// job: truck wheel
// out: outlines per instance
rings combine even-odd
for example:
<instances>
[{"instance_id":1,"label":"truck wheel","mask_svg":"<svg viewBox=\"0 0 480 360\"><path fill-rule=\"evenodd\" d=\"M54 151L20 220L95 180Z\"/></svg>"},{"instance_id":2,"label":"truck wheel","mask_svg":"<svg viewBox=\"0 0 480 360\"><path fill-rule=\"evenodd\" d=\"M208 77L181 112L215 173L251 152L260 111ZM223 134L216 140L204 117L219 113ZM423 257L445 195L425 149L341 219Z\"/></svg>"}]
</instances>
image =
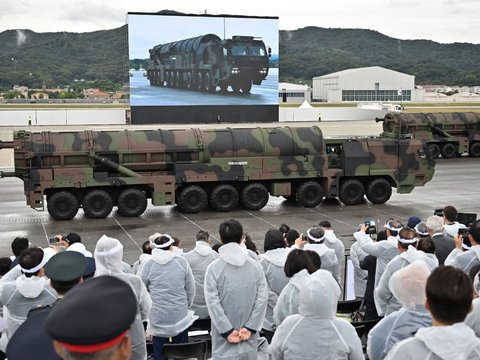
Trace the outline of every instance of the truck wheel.
<instances>
[{"instance_id":1,"label":"truck wheel","mask_svg":"<svg viewBox=\"0 0 480 360\"><path fill-rule=\"evenodd\" d=\"M82 207L87 218L94 219L103 219L109 215L113 207L113 201L109 193L103 190L99 189L95 189L89 191L85 196L82 203Z\"/></svg>"},{"instance_id":2,"label":"truck wheel","mask_svg":"<svg viewBox=\"0 0 480 360\"><path fill-rule=\"evenodd\" d=\"M175 74L175 87L179 89L181 89L183 84L182 81L181 73L178 70Z\"/></svg>"},{"instance_id":3,"label":"truck wheel","mask_svg":"<svg viewBox=\"0 0 480 360\"><path fill-rule=\"evenodd\" d=\"M199 71L196 78L196 82L197 90L199 91L203 91L204 89L204 78L202 73L200 72Z\"/></svg>"},{"instance_id":4,"label":"truck wheel","mask_svg":"<svg viewBox=\"0 0 480 360\"><path fill-rule=\"evenodd\" d=\"M232 84L231 86L234 93L239 93L240 89L240 86L237 84Z\"/></svg>"},{"instance_id":5,"label":"truck wheel","mask_svg":"<svg viewBox=\"0 0 480 360\"><path fill-rule=\"evenodd\" d=\"M194 87L193 84L192 72L190 71L188 71L187 74L187 78L186 85L187 89L192 90L193 90Z\"/></svg>"},{"instance_id":6,"label":"truck wheel","mask_svg":"<svg viewBox=\"0 0 480 360\"><path fill-rule=\"evenodd\" d=\"M366 196L369 201L374 204L382 204L386 202L390 199L392 193L392 189L390 183L386 179L380 178L371 180L367 186Z\"/></svg>"},{"instance_id":7,"label":"truck wheel","mask_svg":"<svg viewBox=\"0 0 480 360\"><path fill-rule=\"evenodd\" d=\"M137 217L143 214L146 209L147 205L147 199L145 195L141 190L133 188L128 188L121 192L117 199L117 205L119 213L123 216L128 217Z\"/></svg>"},{"instance_id":8,"label":"truck wheel","mask_svg":"<svg viewBox=\"0 0 480 360\"><path fill-rule=\"evenodd\" d=\"M301 184L298 188L296 193L296 197L299 204L305 207L314 207L318 205L323 200L324 194L323 189L320 184L314 181L308 181Z\"/></svg>"},{"instance_id":9,"label":"truck wheel","mask_svg":"<svg viewBox=\"0 0 480 360\"><path fill-rule=\"evenodd\" d=\"M211 72L206 72L205 75L204 83L205 85L205 91L209 93L214 93L216 89L212 82L212 77L210 73Z\"/></svg>"},{"instance_id":10,"label":"truck wheel","mask_svg":"<svg viewBox=\"0 0 480 360\"><path fill-rule=\"evenodd\" d=\"M249 81L243 84L242 85L242 91L245 95L246 94L250 93L252 87L252 83L253 82Z\"/></svg>"},{"instance_id":11,"label":"truck wheel","mask_svg":"<svg viewBox=\"0 0 480 360\"><path fill-rule=\"evenodd\" d=\"M472 143L469 150L469 155L472 157L480 157L480 142L474 142L476 143Z\"/></svg>"},{"instance_id":12,"label":"truck wheel","mask_svg":"<svg viewBox=\"0 0 480 360\"><path fill-rule=\"evenodd\" d=\"M244 187L241 193L240 201L242 205L245 209L252 210L258 210L264 207L268 203L269 197L269 192L263 184L259 183L251 183Z\"/></svg>"},{"instance_id":13,"label":"truck wheel","mask_svg":"<svg viewBox=\"0 0 480 360\"><path fill-rule=\"evenodd\" d=\"M50 196L47 205L47 209L50 215L56 220L70 220L78 213L79 203L75 195L70 192L66 191L57 191Z\"/></svg>"},{"instance_id":14,"label":"truck wheel","mask_svg":"<svg viewBox=\"0 0 480 360\"><path fill-rule=\"evenodd\" d=\"M213 209L217 211L223 212L227 212L233 209L238 205L239 197L237 190L232 186L227 184L223 184L218 186L214 188L210 195L210 204Z\"/></svg>"},{"instance_id":15,"label":"truck wheel","mask_svg":"<svg viewBox=\"0 0 480 360\"><path fill-rule=\"evenodd\" d=\"M363 199L365 194L365 190L363 184L359 180L353 179L349 179L341 185L339 194L339 198L341 202L347 205L355 205L361 203Z\"/></svg>"},{"instance_id":16,"label":"truck wheel","mask_svg":"<svg viewBox=\"0 0 480 360\"><path fill-rule=\"evenodd\" d=\"M440 146L437 144L431 144L427 146L429 146L429 149L433 158L436 159L440 156Z\"/></svg>"},{"instance_id":17,"label":"truck wheel","mask_svg":"<svg viewBox=\"0 0 480 360\"><path fill-rule=\"evenodd\" d=\"M441 153L442 157L446 159L455 157L457 152L456 153L456 148L454 144L451 143L447 143L442 146Z\"/></svg>"},{"instance_id":18,"label":"truck wheel","mask_svg":"<svg viewBox=\"0 0 480 360\"><path fill-rule=\"evenodd\" d=\"M178 198L178 205L183 212L190 213L197 213L204 209L207 206L208 200L207 194L204 189L198 186L194 185L190 185L183 189L180 194Z\"/></svg>"}]
</instances>

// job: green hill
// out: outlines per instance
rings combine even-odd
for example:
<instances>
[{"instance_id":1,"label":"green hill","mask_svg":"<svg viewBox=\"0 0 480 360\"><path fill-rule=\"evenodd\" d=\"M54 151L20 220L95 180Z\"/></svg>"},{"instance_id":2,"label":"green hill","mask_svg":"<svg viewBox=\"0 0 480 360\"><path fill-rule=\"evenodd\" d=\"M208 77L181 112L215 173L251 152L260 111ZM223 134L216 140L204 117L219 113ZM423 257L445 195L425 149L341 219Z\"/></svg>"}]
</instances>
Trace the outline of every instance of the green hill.
<instances>
[{"instance_id":1,"label":"green hill","mask_svg":"<svg viewBox=\"0 0 480 360\"><path fill-rule=\"evenodd\" d=\"M350 68L370 66L379 66L414 75L418 84L480 85L480 46L466 43L442 44L426 40L400 40L388 37L376 31L356 29L330 29L315 27L308 27L291 31L280 30L280 81L301 81L309 83L313 77ZM23 44L18 44L18 31L10 30L0 33L0 89L11 89L14 84L23 85L33 88L39 88L44 81L48 87L74 86L79 84L78 80L95 81L105 89L114 87L119 88L128 80L127 65L127 47L126 43L127 25L119 28L85 33L60 32L56 33L36 33L29 30L21 30L25 36Z\"/></svg>"}]
</instances>

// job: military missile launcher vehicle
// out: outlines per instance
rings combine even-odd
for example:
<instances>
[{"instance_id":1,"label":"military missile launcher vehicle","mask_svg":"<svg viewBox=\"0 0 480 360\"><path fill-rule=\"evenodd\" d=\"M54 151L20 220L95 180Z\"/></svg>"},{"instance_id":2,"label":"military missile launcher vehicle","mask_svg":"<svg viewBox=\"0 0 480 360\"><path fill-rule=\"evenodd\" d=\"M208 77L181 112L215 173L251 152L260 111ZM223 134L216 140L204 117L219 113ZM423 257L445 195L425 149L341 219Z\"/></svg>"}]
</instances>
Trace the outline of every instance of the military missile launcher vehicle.
<instances>
[{"instance_id":1,"label":"military missile launcher vehicle","mask_svg":"<svg viewBox=\"0 0 480 360\"><path fill-rule=\"evenodd\" d=\"M452 158L467 152L472 157L480 157L480 113L470 112L465 112L459 113L455 112L453 113L389 113L382 119L375 119L383 122L383 132L380 137L395 138L409 137L422 140L427 143L434 158L438 158L440 154L444 158Z\"/></svg>"},{"instance_id":2,"label":"military missile launcher vehicle","mask_svg":"<svg viewBox=\"0 0 480 360\"><path fill-rule=\"evenodd\" d=\"M434 161L421 141L412 139L355 138L349 139L324 139L320 127L289 127L251 128L151 130L43 132L16 131L13 142L0 143L0 148L14 148L15 170L11 173L2 173L1 176L15 176L23 180L27 204L35 209L43 210L45 204L51 216L59 221L73 218L81 207L88 218L106 218L115 205L121 215L129 217L139 216L146 210L148 198L153 205L178 205L181 210L188 213L198 213L209 205L217 211L230 211L239 204L247 210L259 210L267 204L270 196L283 196L306 207L315 207L326 197L338 197L344 204L352 205L364 202L364 195L371 203L380 204L389 200L393 187L400 193L408 193L431 180L434 172Z\"/></svg>"},{"instance_id":3,"label":"military missile launcher vehicle","mask_svg":"<svg viewBox=\"0 0 480 360\"><path fill-rule=\"evenodd\" d=\"M230 86L234 92L249 93L253 84L258 85L267 77L269 68L269 58L272 49L267 49L263 41L259 38L251 36L234 36L230 39L220 39L216 34L207 34L197 37L159 45L149 50L150 58L147 70L147 77L152 85L203 91L212 93L216 91L217 85L224 92Z\"/></svg>"}]
</instances>

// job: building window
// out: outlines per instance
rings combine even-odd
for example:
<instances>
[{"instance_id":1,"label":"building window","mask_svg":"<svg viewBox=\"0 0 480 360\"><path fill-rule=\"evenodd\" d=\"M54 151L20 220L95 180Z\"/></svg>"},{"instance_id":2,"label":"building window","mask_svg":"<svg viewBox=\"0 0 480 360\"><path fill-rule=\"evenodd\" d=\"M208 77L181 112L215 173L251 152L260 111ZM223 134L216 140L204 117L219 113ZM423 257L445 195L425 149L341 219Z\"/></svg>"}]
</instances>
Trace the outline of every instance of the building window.
<instances>
[{"instance_id":1,"label":"building window","mask_svg":"<svg viewBox=\"0 0 480 360\"><path fill-rule=\"evenodd\" d=\"M411 90L403 90L401 95L398 94L398 90L342 90L342 101L364 102L371 101L381 102L386 101L400 102L405 101L411 101Z\"/></svg>"}]
</instances>

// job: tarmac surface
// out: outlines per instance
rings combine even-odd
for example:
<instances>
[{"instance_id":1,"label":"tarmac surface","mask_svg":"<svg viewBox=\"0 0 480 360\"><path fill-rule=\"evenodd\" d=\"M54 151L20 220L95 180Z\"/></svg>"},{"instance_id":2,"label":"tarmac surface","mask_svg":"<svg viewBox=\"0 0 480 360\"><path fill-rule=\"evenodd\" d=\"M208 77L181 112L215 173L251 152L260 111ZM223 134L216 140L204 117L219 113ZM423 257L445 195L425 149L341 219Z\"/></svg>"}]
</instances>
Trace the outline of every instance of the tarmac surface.
<instances>
[{"instance_id":1,"label":"tarmac surface","mask_svg":"<svg viewBox=\"0 0 480 360\"><path fill-rule=\"evenodd\" d=\"M124 218L114 210L107 219L95 220L85 218L82 209L71 221L56 221L51 218L46 210L38 212L28 207L25 202L22 180L15 178L0 178L0 256L7 256L11 254L10 243L17 236L27 236L33 245L44 247L48 246L48 238L53 234L65 234L71 231L79 233L88 250L93 252L97 240L104 234L119 239L124 246L124 260L131 264L137 260L141 252L141 245L154 232L168 233L181 239L181 246L187 251L193 248L195 235L199 229L209 230L214 240L218 238L218 226L224 219L235 218L242 223L246 232L250 235L262 253L264 234L268 229L285 223L301 232L323 220L329 220L338 236L349 249L353 241L352 235L360 224L367 220L374 220L381 225L391 216L404 222L412 215L420 216L424 220L434 213L434 209L453 204L461 212L480 213L480 159L464 157L449 160L438 159L435 174L432 181L421 187L416 187L411 194L401 194L393 193L390 201L382 205L374 205L366 201L362 204L353 206L345 206L334 200L325 201L315 208L305 208L288 202L282 197L271 197L266 207L258 211L246 211L240 208L228 213L220 213L208 209L198 214L183 214L174 206L155 207L150 204L144 214L137 218ZM378 124L361 124L357 122L346 124L321 124L322 129L327 136L353 134L357 136L367 134L378 134ZM0 128L0 137L8 137L9 129ZM3 161L9 164L9 155L3 155ZM4 164L3 169L10 167Z\"/></svg>"}]
</instances>

